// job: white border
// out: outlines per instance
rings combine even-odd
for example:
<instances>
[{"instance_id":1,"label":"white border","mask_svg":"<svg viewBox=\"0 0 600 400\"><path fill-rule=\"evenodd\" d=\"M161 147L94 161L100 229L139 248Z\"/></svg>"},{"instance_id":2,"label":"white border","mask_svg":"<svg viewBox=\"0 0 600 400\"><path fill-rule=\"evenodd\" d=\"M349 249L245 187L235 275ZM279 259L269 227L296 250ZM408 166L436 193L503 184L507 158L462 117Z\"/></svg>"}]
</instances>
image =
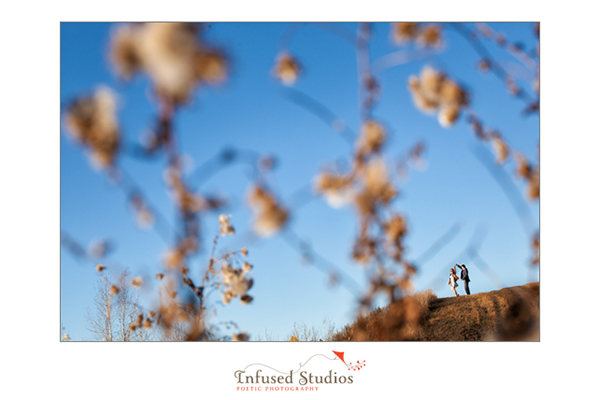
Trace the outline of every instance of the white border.
<instances>
[{"instance_id":1,"label":"white border","mask_svg":"<svg viewBox=\"0 0 600 400\"><path fill-rule=\"evenodd\" d=\"M337 350L359 355L369 362L350 392L323 391L314 396L395 396L403 398L526 398L552 396L588 399L597 371L593 364L597 354L595 312L588 309L598 301L588 287L598 276L589 268L597 259L586 252L597 247L597 234L586 231L597 226L596 181L587 174L596 169L597 122L587 120L596 113L597 78L586 57L596 50L586 42L595 36L594 12L583 2L573 1L559 6L546 2L505 1L484 3L477 1L416 3L372 1L351 6L346 1L335 6L321 1L299 2L221 2L219 8L199 2L124 2L36 1L4 4L2 76L9 87L3 89L3 159L3 248L9 251L4 263L2 302L5 311L2 336L4 375L2 392L11 397L36 399L52 395L63 399L88 398L177 398L221 395L230 398L234 371L249 361L274 364L296 363L319 351ZM202 20L453 20L542 21L542 299L542 343L358 343L340 344L320 343L185 344L173 343L145 344L59 343L59 168L58 110L59 86L59 21L102 20L185 20L193 17Z\"/></svg>"}]
</instances>

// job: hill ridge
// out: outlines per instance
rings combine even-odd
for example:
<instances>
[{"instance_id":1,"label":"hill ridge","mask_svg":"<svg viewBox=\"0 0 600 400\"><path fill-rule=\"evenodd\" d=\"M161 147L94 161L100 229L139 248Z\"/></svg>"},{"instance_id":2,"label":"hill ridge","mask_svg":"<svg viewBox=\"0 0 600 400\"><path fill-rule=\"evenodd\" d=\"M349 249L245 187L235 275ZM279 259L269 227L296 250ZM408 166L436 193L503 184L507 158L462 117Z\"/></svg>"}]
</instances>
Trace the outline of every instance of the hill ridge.
<instances>
[{"instance_id":1,"label":"hill ridge","mask_svg":"<svg viewBox=\"0 0 600 400\"><path fill-rule=\"evenodd\" d=\"M398 340L437 341L539 341L539 281L476 294L437 298L432 290L421 292L383 308L376 309L345 327L333 336L333 341L394 341Z\"/></svg>"}]
</instances>

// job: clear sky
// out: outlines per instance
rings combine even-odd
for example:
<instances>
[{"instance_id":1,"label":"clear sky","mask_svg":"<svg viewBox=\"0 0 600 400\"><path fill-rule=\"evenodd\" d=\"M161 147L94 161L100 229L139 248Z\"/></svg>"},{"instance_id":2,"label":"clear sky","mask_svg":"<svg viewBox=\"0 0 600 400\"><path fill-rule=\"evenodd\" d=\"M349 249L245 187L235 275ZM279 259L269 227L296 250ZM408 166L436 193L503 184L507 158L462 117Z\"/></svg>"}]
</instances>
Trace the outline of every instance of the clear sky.
<instances>
[{"instance_id":1,"label":"clear sky","mask_svg":"<svg viewBox=\"0 0 600 400\"><path fill-rule=\"evenodd\" d=\"M441 128L435 117L421 113L414 105L407 87L408 78L427 65L443 70L470 90L471 106L489 127L497 129L511 145L531 159L536 159L539 136L539 116L523 116L524 103L508 94L505 85L494 76L477 70L478 55L468 42L453 30L444 25L444 46L432 55L384 70L378 76L382 89L381 100L373 113L392 133L384 154L391 160L422 139L426 145L427 170L410 172L408 181L402 183L395 205L408 218L407 259L416 260L456 223L460 223L456 236L421 266L414 282L416 290L434 289L439 298L452 295L446 283L448 269L456 262L469 266L472 294L538 280L538 271L529 269L531 235L539 225L538 203L526 203L534 225L526 230L502 188L476 154L491 152L476 139L464 116L450 129ZM285 90L270 74L288 24L262 23L213 23L206 29L206 40L225 49L231 61L231 73L224 86L198 90L192 104L179 111L174 125L182 151L193 159L189 172L228 147L275 155L278 161L272 180L278 196L285 201L299 189L311 183L322 168L339 159L348 160L351 147L316 116L284 98ZM252 241L249 235L251 214L244 200L250 183L245 165L233 165L214 175L200 186L203 193L224 194L230 201L226 211L239 234L221 239L219 245L233 250L246 245L254 271L253 303L244 307L235 301L227 306L217 305L216 321L234 321L253 338L266 333L274 339L287 340L295 322L318 328L328 319L338 328L354 319L357 294L340 287L330 288L327 275L301 262L301 257L280 236ZM61 230L85 246L97 239L109 239L116 247L103 262L114 276L125 266L132 274L150 278L162 269L160 258L169 246L154 230L139 230L123 193L90 165L87 156L63 131L61 135ZM148 97L149 81L140 76L125 84L113 72L107 56L111 24L62 23L61 28L61 105L104 84L117 91L119 98L119 120L126 143L137 143L152 126L155 109ZM295 88L322 102L355 131L359 131L356 50L326 26L307 24L296 33L288 48L304 67ZM367 275L349 257L358 221L352 208L332 209L318 196L292 211L290 227L319 253L364 286ZM62 247L61 254L61 323L74 341L91 337L85 329L85 313L92 305L96 279L95 263L78 260ZM172 220L173 210L162 176L164 162L139 160L124 156L119 159L120 166L143 188L163 215ZM531 72L488 40L482 42L507 71L525 80L517 82L530 93ZM390 41L390 24L375 23L371 57L372 61L403 48L415 50L413 45L399 47ZM534 48L533 23L490 24L527 49ZM217 226L218 214L203 217L204 249L208 248ZM475 235L480 242L478 261L470 258L464 251ZM512 162L500 169L513 183L515 166ZM209 256L204 250L191 268L203 267ZM493 282L481 268L487 265L501 281ZM335 24L337 29L356 31L356 24ZM516 189L524 202L524 185L517 182ZM143 301L151 308L153 300L142 292Z\"/></svg>"}]
</instances>

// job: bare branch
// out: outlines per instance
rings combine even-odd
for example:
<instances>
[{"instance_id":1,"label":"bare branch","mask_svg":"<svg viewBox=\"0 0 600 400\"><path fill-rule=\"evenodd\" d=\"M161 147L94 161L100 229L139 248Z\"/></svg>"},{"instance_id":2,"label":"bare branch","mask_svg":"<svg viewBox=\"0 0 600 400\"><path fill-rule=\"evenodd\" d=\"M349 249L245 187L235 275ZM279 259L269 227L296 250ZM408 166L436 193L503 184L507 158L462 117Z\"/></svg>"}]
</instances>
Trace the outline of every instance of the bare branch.
<instances>
[{"instance_id":1,"label":"bare branch","mask_svg":"<svg viewBox=\"0 0 600 400\"><path fill-rule=\"evenodd\" d=\"M485 153L482 146L476 148L472 147L471 152L475 155L477 159L486 169L498 184L509 201L513 209L518 216L526 236L529 237L535 229L535 225L531 211L518 191L514 183L506 174L504 169L490 161L490 155Z\"/></svg>"},{"instance_id":2,"label":"bare branch","mask_svg":"<svg viewBox=\"0 0 600 400\"><path fill-rule=\"evenodd\" d=\"M281 235L284 240L292 249L296 251L302 256L304 260L308 262L331 279L333 279L334 284L339 282L350 294L358 299L357 294L360 293L360 287L357 282L348 275L341 269L314 250L314 248L306 241L299 236L288 226L284 230Z\"/></svg>"},{"instance_id":3,"label":"bare branch","mask_svg":"<svg viewBox=\"0 0 600 400\"><path fill-rule=\"evenodd\" d=\"M517 86L514 80L508 72L498 63L487 49L477 38L475 34L461 23L448 23L447 25L449 26L461 35L482 58L486 62L488 63L489 69L497 78L507 85L510 92L518 98L524 101L528 106L537 101L525 91Z\"/></svg>"},{"instance_id":4,"label":"bare branch","mask_svg":"<svg viewBox=\"0 0 600 400\"><path fill-rule=\"evenodd\" d=\"M324 105L308 95L296 89L290 88L286 88L284 92L284 98L298 105L311 113L323 121L331 128L338 133L342 139L351 146L354 146L354 141L357 136L355 132L340 118L328 108Z\"/></svg>"},{"instance_id":5,"label":"bare branch","mask_svg":"<svg viewBox=\"0 0 600 400\"><path fill-rule=\"evenodd\" d=\"M415 259L414 263L420 267L422 267L428 261L433 257L451 241L460 231L462 227L461 222L457 221L439 238L427 249L419 256Z\"/></svg>"}]
</instances>

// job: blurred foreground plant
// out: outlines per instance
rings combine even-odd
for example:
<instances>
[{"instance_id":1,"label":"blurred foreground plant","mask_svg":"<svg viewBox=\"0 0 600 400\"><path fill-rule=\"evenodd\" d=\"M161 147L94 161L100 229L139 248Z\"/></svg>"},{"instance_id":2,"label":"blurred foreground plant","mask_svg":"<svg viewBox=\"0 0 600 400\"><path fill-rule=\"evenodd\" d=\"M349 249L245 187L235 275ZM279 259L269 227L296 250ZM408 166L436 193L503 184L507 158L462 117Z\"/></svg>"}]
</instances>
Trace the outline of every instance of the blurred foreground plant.
<instances>
[{"instance_id":1,"label":"blurred foreground plant","mask_svg":"<svg viewBox=\"0 0 600 400\"><path fill-rule=\"evenodd\" d=\"M192 262L202 249L201 220L211 212L219 212L225 203L221 198L200 192L197 178L203 173L185 175L185 159L180 152L174 122L178 111L192 102L197 89L224 82L228 75L228 58L224 52L204 40L201 25L186 23L137 23L118 25L111 36L110 58L115 71L125 82L137 74L144 74L151 82L156 115L151 132L141 146L133 146L135 156L147 159L161 158L165 163L163 177L176 211L176 221L171 225L123 168L121 161L131 147L123 137L117 116L118 98L107 86L73 100L66 109L64 123L71 137L89 153L92 163L125 193L140 227L155 229L170 247L162 259L162 271L155 275L159 283L156 309L139 313L129 325L132 333L158 326L166 340L204 340L214 338L214 327L208 320L211 293L219 292L223 306L235 299L247 305L254 299L248 292L253 287L252 267L245 259L247 248L215 256L219 236L234 235L235 231L228 215L218 216L219 232L215 237L208 263L199 266ZM425 143L419 141L395 161L384 154L392 129L374 114L381 97L380 70L372 65L388 65L402 54L394 51L384 64L371 61L372 24L360 23L356 34L338 25L317 26L344 39L355 48L357 64L359 135L321 103L290 87L300 81L306 65L288 49L289 44L300 29L296 26L286 34L272 72L285 86L290 99L321 118L350 145L351 151L345 167L325 168L315 176L314 189L333 207L353 206L358 223L351 249L353 260L368 271L368 289L359 296L362 309L370 308L379 295L392 305L394 318L413 324L421 320L419 309L408 297L419 265L406 257L405 240L409 232L409 216L396 208L394 200L401 194L400 183L409 167L424 166ZM469 91L446 72L427 67L409 78L407 87L417 108L427 114L435 114L441 127L450 128L464 115L479 141L489 145L500 167L514 160L517 179L526 182L528 199L539 200L539 161L528 160L498 132L486 127L471 107ZM264 177L273 168L274 158L228 150L215 159L217 166L236 161L250 162L254 170L246 199L253 213L253 229L261 238L280 233L309 261L322 260L305 240L299 239L291 230L291 207L277 196ZM516 80L491 57L476 35L462 24L397 23L391 25L391 37L397 46L416 45L418 51L443 48L445 27L449 26L458 31L481 55L480 71L491 71L506 84L509 94L527 102L526 115L539 111L539 84L534 99L516 84ZM508 46L509 51L534 69L539 80L539 60L515 46ZM103 302L107 304L126 291L122 285L114 284L106 289ZM342 270L328 263L327 272L332 283L349 281ZM87 257L75 241L64 235L63 244L81 257ZM476 31L499 42L498 34L479 24ZM539 236L536 232L532 241L535 253L533 264L539 264ZM248 334L239 331L232 336L232 340L248 340ZM143 289L148 284L136 278L130 284Z\"/></svg>"}]
</instances>

